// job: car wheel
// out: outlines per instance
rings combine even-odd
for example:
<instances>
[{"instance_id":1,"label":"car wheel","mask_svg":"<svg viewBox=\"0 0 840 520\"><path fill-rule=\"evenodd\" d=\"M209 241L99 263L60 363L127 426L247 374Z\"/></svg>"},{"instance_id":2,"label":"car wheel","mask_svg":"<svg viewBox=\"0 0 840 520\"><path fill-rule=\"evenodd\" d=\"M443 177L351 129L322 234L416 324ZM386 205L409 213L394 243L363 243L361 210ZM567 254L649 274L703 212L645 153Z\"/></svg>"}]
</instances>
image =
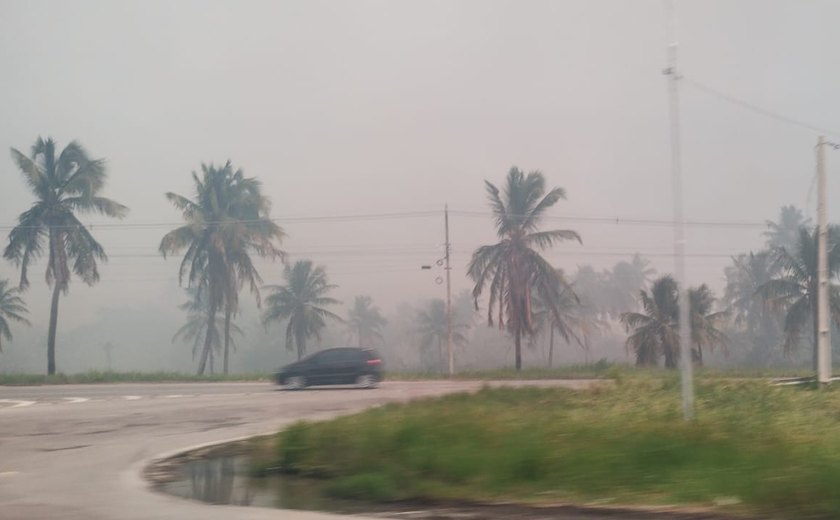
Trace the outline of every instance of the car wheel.
<instances>
[{"instance_id":1,"label":"car wheel","mask_svg":"<svg viewBox=\"0 0 840 520\"><path fill-rule=\"evenodd\" d=\"M356 383L357 387L364 389L369 389L374 388L378 385L375 377L369 374L359 375L356 379Z\"/></svg>"},{"instance_id":2,"label":"car wheel","mask_svg":"<svg viewBox=\"0 0 840 520\"><path fill-rule=\"evenodd\" d=\"M306 387L306 381L305 377L301 376L293 376L287 378L284 383L284 390L300 390Z\"/></svg>"}]
</instances>

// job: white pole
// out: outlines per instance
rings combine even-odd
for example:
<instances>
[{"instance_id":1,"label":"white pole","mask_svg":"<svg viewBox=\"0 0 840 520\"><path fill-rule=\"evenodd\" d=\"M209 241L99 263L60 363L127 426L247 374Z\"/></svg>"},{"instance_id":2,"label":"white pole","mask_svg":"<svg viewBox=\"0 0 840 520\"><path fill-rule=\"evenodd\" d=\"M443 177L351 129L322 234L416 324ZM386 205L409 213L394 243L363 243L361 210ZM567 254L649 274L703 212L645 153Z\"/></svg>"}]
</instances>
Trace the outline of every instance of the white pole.
<instances>
[{"instance_id":1,"label":"white pole","mask_svg":"<svg viewBox=\"0 0 840 520\"><path fill-rule=\"evenodd\" d=\"M450 376L454 375L454 356L452 338L452 320L451 297L451 284L450 275L451 271L450 262L450 249L449 228L448 205L445 205L445 260L446 280L447 302L447 337L448 359L448 372Z\"/></svg>"},{"instance_id":2,"label":"white pole","mask_svg":"<svg viewBox=\"0 0 840 520\"><path fill-rule=\"evenodd\" d=\"M829 287L827 241L826 188L826 178L824 153L825 143L824 137L820 135L817 146L818 203L818 240L817 249L818 257L817 261L818 279L817 317L817 379L820 384L830 384L831 376L830 333L829 308Z\"/></svg>"},{"instance_id":3,"label":"white pole","mask_svg":"<svg viewBox=\"0 0 840 520\"><path fill-rule=\"evenodd\" d=\"M679 99L677 57L678 48L673 0L666 0L666 11L668 27L668 66L664 71L669 78L671 164L673 197L675 274L679 289L679 325L683 418L688 421L694 417L694 395L690 337L690 315L685 263L685 236L682 194Z\"/></svg>"}]
</instances>

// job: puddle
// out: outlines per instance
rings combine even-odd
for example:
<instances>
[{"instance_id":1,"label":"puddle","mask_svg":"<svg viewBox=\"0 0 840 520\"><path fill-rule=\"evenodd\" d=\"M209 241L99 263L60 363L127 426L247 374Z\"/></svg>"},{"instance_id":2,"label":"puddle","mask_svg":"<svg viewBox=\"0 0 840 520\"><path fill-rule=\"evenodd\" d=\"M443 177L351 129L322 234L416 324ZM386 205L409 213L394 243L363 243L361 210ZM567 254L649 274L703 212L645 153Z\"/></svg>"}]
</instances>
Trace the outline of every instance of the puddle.
<instances>
[{"instance_id":1,"label":"puddle","mask_svg":"<svg viewBox=\"0 0 840 520\"><path fill-rule=\"evenodd\" d=\"M280 475L264 477L250 477L249 472L249 457L245 455L230 455L189 461L181 464L177 471L179 479L160 484L160 489L172 495L218 505L256 506L298 510L325 511L350 514L357 513L372 513L386 508L366 503L334 499L326 496L323 492L324 481Z\"/></svg>"}]
</instances>

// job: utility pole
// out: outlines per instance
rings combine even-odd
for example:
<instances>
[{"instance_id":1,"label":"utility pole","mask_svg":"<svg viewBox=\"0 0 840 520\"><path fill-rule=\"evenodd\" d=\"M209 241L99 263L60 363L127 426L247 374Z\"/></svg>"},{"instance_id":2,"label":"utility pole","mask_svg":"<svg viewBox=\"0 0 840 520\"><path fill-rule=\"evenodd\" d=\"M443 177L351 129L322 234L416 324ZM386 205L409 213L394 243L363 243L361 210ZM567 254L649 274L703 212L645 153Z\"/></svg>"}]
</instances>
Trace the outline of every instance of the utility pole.
<instances>
[{"instance_id":1,"label":"utility pole","mask_svg":"<svg viewBox=\"0 0 840 520\"><path fill-rule=\"evenodd\" d=\"M685 262L685 232L682 193L680 122L679 105L679 75L677 65L677 51L678 47L673 0L666 0L665 6L668 29L668 66L663 73L669 77L669 92L670 132L673 211L675 223L674 230L674 245L675 271L679 292L679 328L682 399L683 415L685 420L691 420L694 416L694 403L693 370L690 343L690 314Z\"/></svg>"},{"instance_id":2,"label":"utility pole","mask_svg":"<svg viewBox=\"0 0 840 520\"><path fill-rule=\"evenodd\" d=\"M451 271L450 260L450 253L451 247L449 235L448 203L445 207L445 262L446 280L447 302L447 337L448 359L448 372L450 377L454 375L454 356L452 340L452 320L451 297L451 284L450 275Z\"/></svg>"},{"instance_id":3,"label":"utility pole","mask_svg":"<svg viewBox=\"0 0 840 520\"><path fill-rule=\"evenodd\" d=\"M818 281L817 310L817 332L815 356L816 360L817 380L819 384L828 384L831 380L830 322L829 317L829 286L827 240L826 187L825 154L824 150L827 143L822 135L818 139L816 153L818 184L818 240L817 249L818 257L817 261Z\"/></svg>"}]
</instances>

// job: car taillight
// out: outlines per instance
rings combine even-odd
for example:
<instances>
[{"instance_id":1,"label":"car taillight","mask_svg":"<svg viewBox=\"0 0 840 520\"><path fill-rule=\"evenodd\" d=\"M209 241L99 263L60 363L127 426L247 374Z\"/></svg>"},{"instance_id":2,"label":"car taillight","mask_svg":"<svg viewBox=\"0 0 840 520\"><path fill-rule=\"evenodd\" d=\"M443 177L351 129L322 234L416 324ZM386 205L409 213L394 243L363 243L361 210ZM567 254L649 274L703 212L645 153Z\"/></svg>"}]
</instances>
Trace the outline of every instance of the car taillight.
<instances>
[{"instance_id":1,"label":"car taillight","mask_svg":"<svg viewBox=\"0 0 840 520\"><path fill-rule=\"evenodd\" d=\"M370 365L379 365L381 364L381 360L379 359L369 359L371 360L367 360L367 364Z\"/></svg>"}]
</instances>

